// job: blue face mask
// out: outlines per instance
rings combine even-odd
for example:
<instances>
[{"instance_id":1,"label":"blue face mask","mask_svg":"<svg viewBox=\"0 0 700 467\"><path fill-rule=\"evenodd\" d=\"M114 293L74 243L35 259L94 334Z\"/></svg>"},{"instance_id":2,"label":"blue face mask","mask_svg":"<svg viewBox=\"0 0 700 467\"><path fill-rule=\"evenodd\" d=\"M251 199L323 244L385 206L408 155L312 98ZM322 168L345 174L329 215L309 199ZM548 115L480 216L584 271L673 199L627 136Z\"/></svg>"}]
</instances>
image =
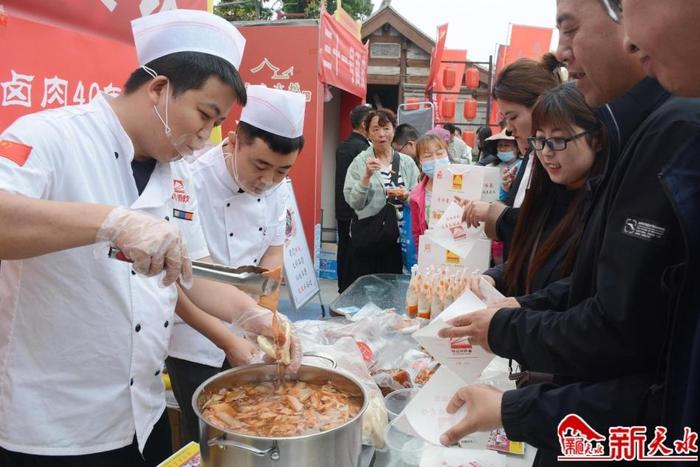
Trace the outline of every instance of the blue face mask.
<instances>
[{"instance_id":1,"label":"blue face mask","mask_svg":"<svg viewBox=\"0 0 700 467\"><path fill-rule=\"evenodd\" d=\"M497 157L503 162L510 162L516 158L516 155L514 151L510 151L508 152L499 152L497 153Z\"/></svg>"},{"instance_id":2,"label":"blue face mask","mask_svg":"<svg viewBox=\"0 0 700 467\"><path fill-rule=\"evenodd\" d=\"M429 178L433 178L434 175L437 169L449 165L449 160L446 156L442 158L429 160L421 163L422 170Z\"/></svg>"}]
</instances>

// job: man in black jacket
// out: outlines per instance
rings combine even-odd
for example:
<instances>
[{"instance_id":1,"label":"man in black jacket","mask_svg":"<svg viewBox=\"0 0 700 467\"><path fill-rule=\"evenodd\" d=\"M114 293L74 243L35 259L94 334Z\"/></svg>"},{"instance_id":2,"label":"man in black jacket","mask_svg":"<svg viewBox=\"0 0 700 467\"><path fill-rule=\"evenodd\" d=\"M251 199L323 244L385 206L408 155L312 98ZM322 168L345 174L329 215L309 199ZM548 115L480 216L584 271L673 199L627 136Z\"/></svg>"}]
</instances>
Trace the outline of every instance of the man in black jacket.
<instances>
[{"instance_id":1,"label":"man in black jacket","mask_svg":"<svg viewBox=\"0 0 700 467\"><path fill-rule=\"evenodd\" d=\"M667 175L669 170L688 151L687 140L696 138L700 129L700 104L699 100L672 98L653 80L643 80L626 95L628 111L618 115L610 128L622 148L617 164L608 170L599 190L591 192L593 206L580 248L580 253L568 287L558 284L560 293L519 299L521 304L554 305L547 311L516 309L490 310L462 321L465 328L446 333L454 335L476 335L477 340L500 355L524 362L534 370L559 374L559 382L581 382L557 389L540 385L485 397L500 397L501 420L510 437L524 439L549 452L540 451L540 461L553 461L558 451L555 414L562 408L574 410L600 432L605 433L610 425L652 424L659 421L661 389L655 384L657 367L663 366L663 331L673 316L681 284L677 279L682 273L687 255L686 238L676 215L672 181ZM561 32L559 52L590 103L594 103L612 84L628 74L610 56L615 44L622 44L618 28L605 14L598 1L558 0L558 24ZM489 428L479 421L467 420L456 432L447 432L447 443L466 430ZM459 399L469 404L490 406L466 391ZM611 42L605 47L593 47L596 37Z\"/></svg>"},{"instance_id":2,"label":"man in black jacket","mask_svg":"<svg viewBox=\"0 0 700 467\"><path fill-rule=\"evenodd\" d=\"M346 258L349 250L350 238L350 223L355 214L353 210L346 202L343 193L344 184L348 168L355 157L369 147L363 123L366 116L372 108L367 103L354 108L350 113L350 118L353 129L349 137L341 142L336 151L335 194L335 206L338 234L337 263L337 271L339 292L343 292L350 284L346 283L344 270L347 266Z\"/></svg>"}]
</instances>

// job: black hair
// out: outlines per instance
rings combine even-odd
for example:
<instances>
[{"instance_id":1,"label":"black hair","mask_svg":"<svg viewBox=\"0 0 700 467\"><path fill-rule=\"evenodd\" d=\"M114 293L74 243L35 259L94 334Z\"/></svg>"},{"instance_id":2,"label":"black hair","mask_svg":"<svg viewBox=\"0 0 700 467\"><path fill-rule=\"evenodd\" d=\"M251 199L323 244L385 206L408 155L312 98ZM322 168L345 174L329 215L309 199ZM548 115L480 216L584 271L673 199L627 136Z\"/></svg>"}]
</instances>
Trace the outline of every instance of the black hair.
<instances>
[{"instance_id":1,"label":"black hair","mask_svg":"<svg viewBox=\"0 0 700 467\"><path fill-rule=\"evenodd\" d=\"M399 146L405 146L409 141L418 141L418 132L415 127L409 124L404 124L397 125L395 132L394 138L392 142Z\"/></svg>"},{"instance_id":2,"label":"black hair","mask_svg":"<svg viewBox=\"0 0 700 467\"><path fill-rule=\"evenodd\" d=\"M451 123L444 123L443 122L442 127L446 130L452 135L454 133L456 126Z\"/></svg>"},{"instance_id":3,"label":"black hair","mask_svg":"<svg viewBox=\"0 0 700 467\"><path fill-rule=\"evenodd\" d=\"M445 123L441 126L446 130L452 135L454 135L458 130L461 135L461 129L455 125L451 123Z\"/></svg>"},{"instance_id":4,"label":"black hair","mask_svg":"<svg viewBox=\"0 0 700 467\"><path fill-rule=\"evenodd\" d=\"M252 144L255 138L259 138L266 143L271 150L277 153L285 155L297 150L302 151L304 144L304 135L294 138L289 138L274 134L242 121L238 123L236 131L242 142L247 145Z\"/></svg>"},{"instance_id":5,"label":"black hair","mask_svg":"<svg viewBox=\"0 0 700 467\"><path fill-rule=\"evenodd\" d=\"M477 139L483 142L488 138L492 136L492 129L488 126L483 126L478 128L477 133Z\"/></svg>"},{"instance_id":6,"label":"black hair","mask_svg":"<svg viewBox=\"0 0 700 467\"><path fill-rule=\"evenodd\" d=\"M372 107L366 104L362 104L352 109L350 113L350 118L351 124L353 129L364 128L364 120L367 115L372 109Z\"/></svg>"},{"instance_id":7,"label":"black hair","mask_svg":"<svg viewBox=\"0 0 700 467\"><path fill-rule=\"evenodd\" d=\"M210 54L197 52L177 52L155 59L145 65L157 73L155 74L166 76L169 80L170 87L175 97L186 91L194 89L200 89L211 76L215 76L234 90L238 103L244 106L247 102L247 95L244 83L237 69L227 61ZM127 95L134 92L144 84L154 78L141 67L132 72L124 86L124 94Z\"/></svg>"}]
</instances>

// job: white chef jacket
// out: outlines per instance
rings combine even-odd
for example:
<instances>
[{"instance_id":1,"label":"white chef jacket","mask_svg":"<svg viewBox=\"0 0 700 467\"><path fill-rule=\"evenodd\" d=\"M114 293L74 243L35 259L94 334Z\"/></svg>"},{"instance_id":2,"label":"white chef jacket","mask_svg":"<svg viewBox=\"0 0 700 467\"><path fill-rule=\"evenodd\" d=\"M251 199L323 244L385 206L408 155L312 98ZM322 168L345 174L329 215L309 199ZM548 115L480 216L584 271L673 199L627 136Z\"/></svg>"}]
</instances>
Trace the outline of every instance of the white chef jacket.
<instances>
[{"instance_id":1,"label":"white chef jacket","mask_svg":"<svg viewBox=\"0 0 700 467\"><path fill-rule=\"evenodd\" d=\"M159 288L159 277L147 278L133 272L130 264L106 258L108 246L91 245L48 254L23 260L3 261L0 267L0 445L8 450L41 455L78 455L106 451L130 445L136 433L140 450L166 406L160 374L167 351L177 294L175 286ZM0 156L0 190L42 199L128 206L179 224L192 258L209 255L197 215L196 196L190 184L186 163L157 164L143 193L139 197L132 174L133 145L104 96L97 96L90 104L51 110L19 118L0 138L25 143L33 148L23 167ZM182 219L184 213L195 213L191 220Z\"/></svg>"},{"instance_id":2,"label":"white chef jacket","mask_svg":"<svg viewBox=\"0 0 700 467\"><path fill-rule=\"evenodd\" d=\"M242 191L227 171L221 145L213 148L196 160L190 167L199 204L202 225L211 256L214 262L234 267L258 264L269 247L284 245L286 210L289 191L285 184L264 195L250 194ZM210 341L176 316L168 354L173 357L219 368L225 360L225 353Z\"/></svg>"}]
</instances>

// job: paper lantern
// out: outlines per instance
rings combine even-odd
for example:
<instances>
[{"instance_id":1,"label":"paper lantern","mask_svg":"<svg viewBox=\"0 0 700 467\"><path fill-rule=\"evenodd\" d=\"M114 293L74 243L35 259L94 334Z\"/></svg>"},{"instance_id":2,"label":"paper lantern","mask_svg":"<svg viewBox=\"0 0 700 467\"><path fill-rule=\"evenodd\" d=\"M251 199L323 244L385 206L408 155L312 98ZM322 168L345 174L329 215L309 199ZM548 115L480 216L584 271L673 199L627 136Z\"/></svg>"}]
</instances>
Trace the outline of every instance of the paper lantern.
<instances>
[{"instance_id":1,"label":"paper lantern","mask_svg":"<svg viewBox=\"0 0 700 467\"><path fill-rule=\"evenodd\" d=\"M455 97L447 97L442 100L441 111L441 115L443 119L448 121L453 122L455 117L456 101Z\"/></svg>"},{"instance_id":2,"label":"paper lantern","mask_svg":"<svg viewBox=\"0 0 700 467\"><path fill-rule=\"evenodd\" d=\"M469 146L473 148L475 145L476 137L475 132L471 131L463 131L462 134L462 138L465 143Z\"/></svg>"},{"instance_id":3,"label":"paper lantern","mask_svg":"<svg viewBox=\"0 0 700 467\"><path fill-rule=\"evenodd\" d=\"M443 71L443 87L446 89L450 89L455 86L456 76L456 71L451 67L446 67Z\"/></svg>"},{"instance_id":4,"label":"paper lantern","mask_svg":"<svg viewBox=\"0 0 700 467\"><path fill-rule=\"evenodd\" d=\"M469 89L476 89L479 87L480 79L480 73L478 68L474 67L469 67L466 71L465 77L466 85Z\"/></svg>"},{"instance_id":5,"label":"paper lantern","mask_svg":"<svg viewBox=\"0 0 700 467\"><path fill-rule=\"evenodd\" d=\"M475 119L477 114L478 104L477 100L473 98L469 97L469 98L465 99L463 106L463 115L466 120L470 121Z\"/></svg>"},{"instance_id":6,"label":"paper lantern","mask_svg":"<svg viewBox=\"0 0 700 467\"><path fill-rule=\"evenodd\" d=\"M409 111L414 111L419 109L419 100L420 99L411 97L406 99L406 110Z\"/></svg>"}]
</instances>

